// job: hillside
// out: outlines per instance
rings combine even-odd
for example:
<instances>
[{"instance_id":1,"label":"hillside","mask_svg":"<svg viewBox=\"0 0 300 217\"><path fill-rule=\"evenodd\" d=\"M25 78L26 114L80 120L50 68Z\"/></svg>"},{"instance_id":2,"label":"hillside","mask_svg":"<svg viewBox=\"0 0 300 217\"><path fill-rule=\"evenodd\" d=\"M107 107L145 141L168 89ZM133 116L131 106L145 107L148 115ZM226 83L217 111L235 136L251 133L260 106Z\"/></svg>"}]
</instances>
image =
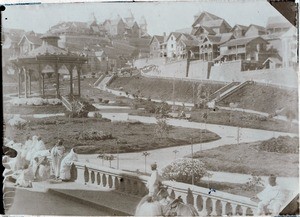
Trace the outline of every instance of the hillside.
<instances>
[{"instance_id":1,"label":"hillside","mask_svg":"<svg viewBox=\"0 0 300 217\"><path fill-rule=\"evenodd\" d=\"M283 108L286 108L280 113L285 116L288 110L292 110L295 116L297 115L298 107L298 96L297 89L282 89L263 85L259 84L255 84L253 85L248 85L219 102L218 105L223 106L229 106L230 103L238 103L238 107L241 108L249 109L263 112L272 113Z\"/></svg>"},{"instance_id":2,"label":"hillside","mask_svg":"<svg viewBox=\"0 0 300 217\"><path fill-rule=\"evenodd\" d=\"M123 88L123 90L131 94L136 94L140 93L144 97L149 97L153 99L172 100L173 90L173 80L149 78L147 78L140 76L135 76L133 77L118 77L110 84L110 88L116 89ZM193 102L193 83L195 83L194 88L194 94L195 100L197 97L198 89L200 82L183 81L175 80L174 84L175 86L175 100L185 102ZM202 94L207 91L211 94L226 84L222 84L216 83L217 84L207 83L203 84L201 89Z\"/></svg>"}]
</instances>

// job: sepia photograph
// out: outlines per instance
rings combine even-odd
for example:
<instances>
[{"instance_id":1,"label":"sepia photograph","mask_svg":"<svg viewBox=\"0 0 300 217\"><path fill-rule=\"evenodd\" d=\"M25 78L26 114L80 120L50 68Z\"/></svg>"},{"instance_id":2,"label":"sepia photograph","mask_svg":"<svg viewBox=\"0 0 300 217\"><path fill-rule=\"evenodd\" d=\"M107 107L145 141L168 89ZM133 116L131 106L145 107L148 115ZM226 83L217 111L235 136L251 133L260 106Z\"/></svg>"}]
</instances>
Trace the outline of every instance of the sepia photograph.
<instances>
[{"instance_id":1,"label":"sepia photograph","mask_svg":"<svg viewBox=\"0 0 300 217\"><path fill-rule=\"evenodd\" d=\"M210 1L200 1L106 2L5 4L1 13L3 139L2 153L3 177L3 212L6 216L27 215L77 216L262 216L299 215L299 161L298 26L286 18L266 0L243 1L218 0Z\"/></svg>"}]
</instances>

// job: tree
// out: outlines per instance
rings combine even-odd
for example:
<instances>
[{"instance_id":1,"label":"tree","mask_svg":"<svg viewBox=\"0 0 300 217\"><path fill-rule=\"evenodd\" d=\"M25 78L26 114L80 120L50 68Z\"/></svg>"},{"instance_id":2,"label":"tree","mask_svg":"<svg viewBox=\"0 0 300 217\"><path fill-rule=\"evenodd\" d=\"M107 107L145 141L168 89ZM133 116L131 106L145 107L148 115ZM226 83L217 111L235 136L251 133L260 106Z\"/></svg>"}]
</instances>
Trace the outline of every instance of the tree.
<instances>
[{"instance_id":1,"label":"tree","mask_svg":"<svg viewBox=\"0 0 300 217\"><path fill-rule=\"evenodd\" d=\"M172 128L172 126L168 125L166 121L166 119L162 118L161 119L157 119L157 124L155 129L155 133L157 137L162 138L167 137L169 133Z\"/></svg>"}]
</instances>

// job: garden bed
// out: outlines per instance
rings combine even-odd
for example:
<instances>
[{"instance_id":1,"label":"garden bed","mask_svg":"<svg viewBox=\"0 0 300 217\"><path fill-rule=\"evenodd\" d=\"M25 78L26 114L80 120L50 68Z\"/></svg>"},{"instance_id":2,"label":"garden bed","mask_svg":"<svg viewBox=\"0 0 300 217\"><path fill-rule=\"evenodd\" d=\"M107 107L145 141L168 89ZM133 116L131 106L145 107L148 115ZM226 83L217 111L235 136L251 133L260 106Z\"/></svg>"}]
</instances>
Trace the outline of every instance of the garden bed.
<instances>
[{"instance_id":1,"label":"garden bed","mask_svg":"<svg viewBox=\"0 0 300 217\"><path fill-rule=\"evenodd\" d=\"M130 123L120 122L108 122L107 119L99 118L78 118L56 117L54 118L32 119L26 119L30 121L22 130L13 129L8 126L4 135L15 140L15 142L24 142L27 135L34 135L39 134L42 138L48 148L53 147L59 138L63 138L65 147L69 149L75 147L79 153L86 154L117 153L135 152L140 151L149 150L167 147L185 145L190 143L190 138L193 138L195 143L212 141L221 138L217 135L209 131L194 129L176 127L172 127L167 135L163 135L157 134L157 124L144 124L137 122ZM88 140L79 140L78 138L81 132L88 132L90 131L101 131L105 134L112 134L107 139L103 140L96 139ZM201 139L199 136L200 132L202 134ZM119 140L118 145L116 142L117 138Z\"/></svg>"}]
</instances>

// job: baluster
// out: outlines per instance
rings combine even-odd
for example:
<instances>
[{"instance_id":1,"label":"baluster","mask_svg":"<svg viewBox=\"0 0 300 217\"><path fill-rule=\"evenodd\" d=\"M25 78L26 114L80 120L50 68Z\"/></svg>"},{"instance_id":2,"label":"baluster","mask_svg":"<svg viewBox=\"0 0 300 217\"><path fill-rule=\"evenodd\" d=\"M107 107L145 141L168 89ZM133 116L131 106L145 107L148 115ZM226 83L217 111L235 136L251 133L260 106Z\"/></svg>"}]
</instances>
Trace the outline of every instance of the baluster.
<instances>
[{"instance_id":1,"label":"baluster","mask_svg":"<svg viewBox=\"0 0 300 217\"><path fill-rule=\"evenodd\" d=\"M226 201L221 201L222 206L221 215L224 216L222 215L227 215L226 211L226 207L227 203Z\"/></svg>"},{"instance_id":2,"label":"baluster","mask_svg":"<svg viewBox=\"0 0 300 217\"><path fill-rule=\"evenodd\" d=\"M77 167L76 165L77 173L77 177L75 181L76 183L85 184L85 171L84 167Z\"/></svg>"},{"instance_id":3,"label":"baluster","mask_svg":"<svg viewBox=\"0 0 300 217\"><path fill-rule=\"evenodd\" d=\"M212 199L211 197L212 205L212 212L209 214L212 216L217 216L216 205L217 200L216 199Z\"/></svg>"},{"instance_id":4,"label":"baluster","mask_svg":"<svg viewBox=\"0 0 300 217\"><path fill-rule=\"evenodd\" d=\"M203 204L203 208L201 212L201 215L204 216L208 216L207 208L206 207L206 203L208 198L203 196L202 195Z\"/></svg>"},{"instance_id":5,"label":"baluster","mask_svg":"<svg viewBox=\"0 0 300 217\"><path fill-rule=\"evenodd\" d=\"M242 216L246 216L247 212L247 207L241 206L242 212Z\"/></svg>"},{"instance_id":6,"label":"baluster","mask_svg":"<svg viewBox=\"0 0 300 217\"><path fill-rule=\"evenodd\" d=\"M102 174L102 187L106 187L107 183L106 174Z\"/></svg>"},{"instance_id":7,"label":"baluster","mask_svg":"<svg viewBox=\"0 0 300 217\"><path fill-rule=\"evenodd\" d=\"M95 181L95 172L94 171L90 171L90 179L89 179L91 184L96 184Z\"/></svg>"},{"instance_id":8,"label":"baluster","mask_svg":"<svg viewBox=\"0 0 300 217\"><path fill-rule=\"evenodd\" d=\"M101 183L101 175L98 171L97 173L97 185L100 185Z\"/></svg>"},{"instance_id":9,"label":"baluster","mask_svg":"<svg viewBox=\"0 0 300 217\"><path fill-rule=\"evenodd\" d=\"M236 212L237 204L231 204L232 210L232 215L236 215Z\"/></svg>"},{"instance_id":10,"label":"baluster","mask_svg":"<svg viewBox=\"0 0 300 217\"><path fill-rule=\"evenodd\" d=\"M197 204L198 199L197 201L197 195L194 195L193 193L193 203L196 210L199 211L198 206L198 202Z\"/></svg>"},{"instance_id":11,"label":"baluster","mask_svg":"<svg viewBox=\"0 0 300 217\"><path fill-rule=\"evenodd\" d=\"M112 189L116 189L115 181L115 177L113 176L111 176L111 187Z\"/></svg>"}]
</instances>

